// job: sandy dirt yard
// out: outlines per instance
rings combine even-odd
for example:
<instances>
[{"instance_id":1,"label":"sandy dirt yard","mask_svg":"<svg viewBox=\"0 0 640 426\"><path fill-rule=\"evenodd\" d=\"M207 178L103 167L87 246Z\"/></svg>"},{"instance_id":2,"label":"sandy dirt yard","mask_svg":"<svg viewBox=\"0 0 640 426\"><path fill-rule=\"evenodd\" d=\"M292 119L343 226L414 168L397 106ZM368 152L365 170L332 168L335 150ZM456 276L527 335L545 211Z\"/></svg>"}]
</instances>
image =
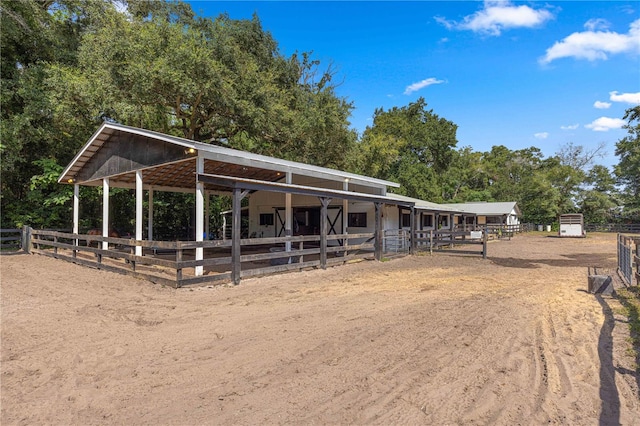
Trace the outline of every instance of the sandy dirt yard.
<instances>
[{"instance_id":1,"label":"sandy dirt yard","mask_svg":"<svg viewBox=\"0 0 640 426\"><path fill-rule=\"evenodd\" d=\"M615 234L593 234L584 239L559 239L535 233L489 243L489 258L442 254L412 256L385 262L368 261L339 267L245 280L238 286L202 287L175 289L42 256L21 254L1 256L1 425L137 424L168 425L235 424L566 424L577 425L640 424L639 374L634 371L637 354L631 347L628 328L616 299L587 293L587 266L616 267Z\"/></svg>"}]
</instances>

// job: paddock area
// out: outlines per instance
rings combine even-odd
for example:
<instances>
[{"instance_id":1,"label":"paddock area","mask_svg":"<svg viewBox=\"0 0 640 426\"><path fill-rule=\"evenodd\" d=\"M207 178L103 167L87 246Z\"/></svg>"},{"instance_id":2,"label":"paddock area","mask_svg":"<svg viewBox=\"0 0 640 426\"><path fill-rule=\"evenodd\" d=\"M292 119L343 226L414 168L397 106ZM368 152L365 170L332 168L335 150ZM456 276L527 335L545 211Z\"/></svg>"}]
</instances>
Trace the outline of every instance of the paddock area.
<instances>
[{"instance_id":1,"label":"paddock area","mask_svg":"<svg viewBox=\"0 0 640 426\"><path fill-rule=\"evenodd\" d=\"M240 286L195 286L175 289L125 275L85 267L46 256L19 253L0 256L2 345L1 350L1 425L40 424L447 424L629 424L640 424L639 353L630 346L628 327L617 298L587 293L587 267L616 268L616 234L589 233L585 239L558 238L535 232L489 243L488 256L428 252L381 262L370 261L243 280Z\"/></svg>"}]
</instances>

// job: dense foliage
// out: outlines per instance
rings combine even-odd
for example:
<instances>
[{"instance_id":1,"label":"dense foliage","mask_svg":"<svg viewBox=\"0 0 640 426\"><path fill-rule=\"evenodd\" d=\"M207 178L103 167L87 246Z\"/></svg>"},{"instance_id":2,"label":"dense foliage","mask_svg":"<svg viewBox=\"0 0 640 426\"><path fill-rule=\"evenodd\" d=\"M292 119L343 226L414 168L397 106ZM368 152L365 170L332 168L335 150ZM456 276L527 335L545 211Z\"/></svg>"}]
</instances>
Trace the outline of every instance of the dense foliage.
<instances>
[{"instance_id":1,"label":"dense foliage","mask_svg":"<svg viewBox=\"0 0 640 426\"><path fill-rule=\"evenodd\" d=\"M535 147L515 151L496 145L488 152L476 152L470 147L457 148L456 124L433 113L423 98L404 107L375 110L373 123L359 138L348 122L353 104L336 94L335 73L331 65L323 66L308 53L280 54L276 40L262 26L258 17L237 21L224 14L214 18L197 17L188 5L178 2L128 0L126 13L116 7L123 3L110 0L35 0L0 2L1 34L1 116L0 127L2 226L69 227L71 220L71 187L55 183L62 170L104 119L192 139L323 166L347 170L399 182L403 194L436 202L489 201L518 201L527 221L550 224L559 213L582 211L587 221L640 220L640 106L626 111L628 136L618 142L616 152L620 159L613 176L607 168L593 164L601 148L586 152L582 146L569 144L548 159ZM193 195L158 193L155 198L156 222L166 238L187 234L193 209L172 209L172 205L193 205ZM113 190L111 207L116 229L133 230L133 209L131 191ZM102 197L100 188L82 188L82 228L99 226ZM214 210L228 209L228 199L214 200Z\"/></svg>"}]
</instances>

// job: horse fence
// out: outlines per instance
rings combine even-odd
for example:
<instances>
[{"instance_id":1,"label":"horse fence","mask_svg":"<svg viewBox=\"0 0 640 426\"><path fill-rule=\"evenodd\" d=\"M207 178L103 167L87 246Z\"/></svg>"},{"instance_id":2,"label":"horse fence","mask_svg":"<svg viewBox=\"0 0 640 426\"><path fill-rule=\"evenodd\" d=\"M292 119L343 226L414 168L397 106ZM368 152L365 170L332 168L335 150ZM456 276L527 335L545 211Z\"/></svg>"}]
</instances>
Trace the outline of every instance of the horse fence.
<instances>
[{"instance_id":1,"label":"horse fence","mask_svg":"<svg viewBox=\"0 0 640 426\"><path fill-rule=\"evenodd\" d=\"M628 285L633 285L634 277L635 276L636 285L640 283L640 237L635 237L619 234L617 235L617 262L618 270L621 276Z\"/></svg>"}]
</instances>

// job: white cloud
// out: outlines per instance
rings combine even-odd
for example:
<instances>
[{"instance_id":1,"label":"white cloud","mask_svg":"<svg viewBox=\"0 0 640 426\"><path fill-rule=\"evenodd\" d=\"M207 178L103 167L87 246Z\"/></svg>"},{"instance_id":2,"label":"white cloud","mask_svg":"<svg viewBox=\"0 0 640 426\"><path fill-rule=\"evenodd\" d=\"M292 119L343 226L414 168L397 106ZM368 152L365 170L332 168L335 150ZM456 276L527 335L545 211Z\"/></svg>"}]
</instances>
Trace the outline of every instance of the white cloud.
<instances>
[{"instance_id":1,"label":"white cloud","mask_svg":"<svg viewBox=\"0 0 640 426\"><path fill-rule=\"evenodd\" d=\"M439 80L435 78L427 78L427 79L414 83L406 87L406 88L403 94L408 95L414 92L422 89L431 85L444 83L444 80Z\"/></svg>"},{"instance_id":2,"label":"white cloud","mask_svg":"<svg viewBox=\"0 0 640 426\"><path fill-rule=\"evenodd\" d=\"M537 10L525 5L521 5L517 6L506 0L502 1L497 1L485 0L483 9L471 15L465 16L462 22L449 21L442 17L435 17L435 20L449 29L456 29L469 30L485 34L496 36L500 35L503 30L522 27L529 28L535 27L553 18L553 14L547 10L543 9Z\"/></svg>"},{"instance_id":3,"label":"white cloud","mask_svg":"<svg viewBox=\"0 0 640 426\"><path fill-rule=\"evenodd\" d=\"M610 23L606 20L601 18L593 18L595 19L591 19L584 24L584 26L587 30L591 31L602 30L606 30L610 27Z\"/></svg>"},{"instance_id":4,"label":"white cloud","mask_svg":"<svg viewBox=\"0 0 640 426\"><path fill-rule=\"evenodd\" d=\"M574 130L578 128L579 126L579 124L572 124L574 125L561 126L560 128L563 130Z\"/></svg>"},{"instance_id":5,"label":"white cloud","mask_svg":"<svg viewBox=\"0 0 640 426\"><path fill-rule=\"evenodd\" d=\"M598 109L608 109L612 104L609 102L595 101L593 106Z\"/></svg>"},{"instance_id":6,"label":"white cloud","mask_svg":"<svg viewBox=\"0 0 640 426\"><path fill-rule=\"evenodd\" d=\"M535 133L534 136L537 139L547 139L549 135L549 133L547 132L538 132L540 133Z\"/></svg>"},{"instance_id":7,"label":"white cloud","mask_svg":"<svg viewBox=\"0 0 640 426\"><path fill-rule=\"evenodd\" d=\"M632 93L620 93L619 95L617 91L613 91L609 93L610 95L610 100L616 102L623 102L631 104L640 104L640 92Z\"/></svg>"},{"instance_id":8,"label":"white cloud","mask_svg":"<svg viewBox=\"0 0 640 426\"><path fill-rule=\"evenodd\" d=\"M607 131L611 129L617 129L621 127L627 123L623 120L618 118L601 117L588 124L584 126L595 131Z\"/></svg>"},{"instance_id":9,"label":"white cloud","mask_svg":"<svg viewBox=\"0 0 640 426\"><path fill-rule=\"evenodd\" d=\"M632 22L628 33L622 34L610 31L596 30L602 26L601 20L590 20L585 25L588 31L580 32L576 32L555 43L552 47L548 48L544 57L540 58L540 63L547 64L557 59L568 57L572 57L578 59L586 59L591 61L608 59L608 55L623 53L640 53L640 19Z\"/></svg>"}]
</instances>

